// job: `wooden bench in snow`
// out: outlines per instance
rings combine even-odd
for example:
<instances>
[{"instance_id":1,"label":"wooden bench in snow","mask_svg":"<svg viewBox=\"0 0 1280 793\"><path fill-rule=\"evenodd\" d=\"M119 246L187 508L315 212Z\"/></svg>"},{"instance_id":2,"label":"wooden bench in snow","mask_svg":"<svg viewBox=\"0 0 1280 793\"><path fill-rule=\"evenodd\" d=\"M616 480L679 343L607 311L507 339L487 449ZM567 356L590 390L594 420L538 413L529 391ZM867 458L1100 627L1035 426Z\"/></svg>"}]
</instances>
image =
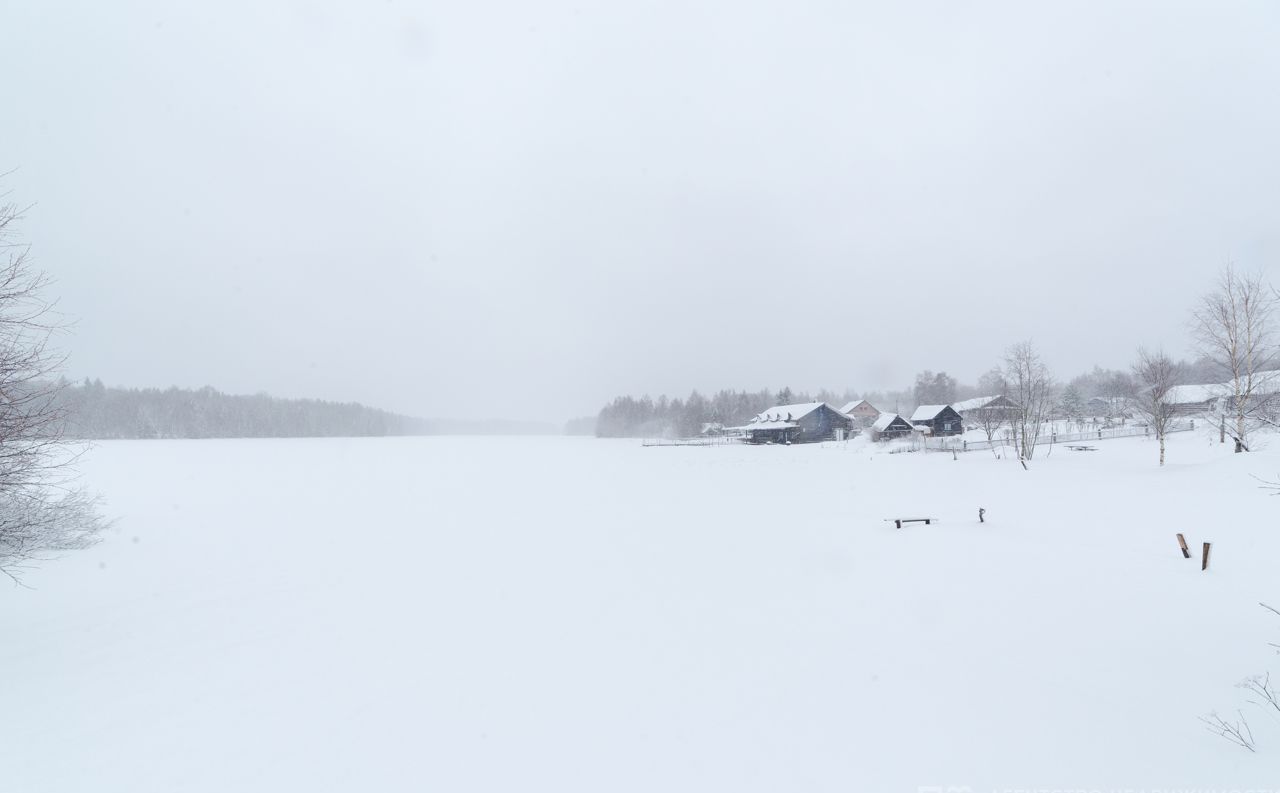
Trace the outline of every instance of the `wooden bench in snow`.
<instances>
[{"instance_id":1,"label":"wooden bench in snow","mask_svg":"<svg viewBox=\"0 0 1280 793\"><path fill-rule=\"evenodd\" d=\"M1085 445L1072 445L1068 444L1067 447L1069 450L1076 451L1097 451L1096 447Z\"/></svg>"},{"instance_id":2,"label":"wooden bench in snow","mask_svg":"<svg viewBox=\"0 0 1280 793\"><path fill-rule=\"evenodd\" d=\"M905 518L887 519L885 520L894 522L897 529L901 529L904 523L921 522L927 525L937 521L937 518L920 517L915 518Z\"/></svg>"}]
</instances>

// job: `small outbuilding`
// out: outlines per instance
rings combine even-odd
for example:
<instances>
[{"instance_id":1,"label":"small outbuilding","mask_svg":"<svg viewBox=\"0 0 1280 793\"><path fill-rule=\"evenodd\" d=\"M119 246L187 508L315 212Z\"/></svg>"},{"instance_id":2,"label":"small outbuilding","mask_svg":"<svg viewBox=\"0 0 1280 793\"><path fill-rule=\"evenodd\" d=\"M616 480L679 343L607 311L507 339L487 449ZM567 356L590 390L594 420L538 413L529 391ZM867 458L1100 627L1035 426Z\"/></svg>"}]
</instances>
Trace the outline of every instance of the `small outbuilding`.
<instances>
[{"instance_id":1,"label":"small outbuilding","mask_svg":"<svg viewBox=\"0 0 1280 793\"><path fill-rule=\"evenodd\" d=\"M1086 401L1085 408L1087 415L1120 418L1130 418L1135 410L1131 398L1120 396L1113 396L1109 397L1095 396ZM1212 387L1210 386L1175 386L1174 389L1189 388L1195 389ZM1204 408L1208 409L1213 400L1211 399L1204 404ZM1194 412L1194 409L1190 409L1186 412Z\"/></svg>"},{"instance_id":2,"label":"small outbuilding","mask_svg":"<svg viewBox=\"0 0 1280 793\"><path fill-rule=\"evenodd\" d=\"M844 436L853 429L853 420L825 402L813 402L773 407L759 414L749 423L738 428L749 443L802 443L837 439Z\"/></svg>"},{"instance_id":3,"label":"small outbuilding","mask_svg":"<svg viewBox=\"0 0 1280 793\"><path fill-rule=\"evenodd\" d=\"M960 414L949 405L925 405L917 408L910 420L915 427L926 427L934 437L949 436L963 434L963 420Z\"/></svg>"},{"instance_id":4,"label":"small outbuilding","mask_svg":"<svg viewBox=\"0 0 1280 793\"><path fill-rule=\"evenodd\" d=\"M897 413L886 413L880 414L871 427L871 436L873 441L887 441L911 436L915 429L911 423Z\"/></svg>"}]
</instances>

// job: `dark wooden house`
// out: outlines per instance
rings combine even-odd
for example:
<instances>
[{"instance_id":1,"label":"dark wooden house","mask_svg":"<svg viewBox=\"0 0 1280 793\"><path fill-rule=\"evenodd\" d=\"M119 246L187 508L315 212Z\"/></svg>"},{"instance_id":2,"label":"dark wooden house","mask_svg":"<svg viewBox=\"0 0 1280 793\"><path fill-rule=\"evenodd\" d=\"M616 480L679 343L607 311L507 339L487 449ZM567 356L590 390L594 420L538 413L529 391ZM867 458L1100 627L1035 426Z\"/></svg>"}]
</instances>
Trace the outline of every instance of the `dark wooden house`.
<instances>
[{"instance_id":1,"label":"dark wooden house","mask_svg":"<svg viewBox=\"0 0 1280 793\"><path fill-rule=\"evenodd\" d=\"M917 408L910 420L915 427L927 427L933 436L945 436L958 435L963 432L963 420L960 414L949 405L925 405Z\"/></svg>"},{"instance_id":2,"label":"dark wooden house","mask_svg":"<svg viewBox=\"0 0 1280 793\"><path fill-rule=\"evenodd\" d=\"M897 413L882 412L871 427L871 436L873 441L886 441L911 436L915 429L911 423Z\"/></svg>"},{"instance_id":3,"label":"dark wooden house","mask_svg":"<svg viewBox=\"0 0 1280 793\"><path fill-rule=\"evenodd\" d=\"M749 443L799 443L838 439L850 433L854 425L854 420L824 402L777 406L758 414L750 423L739 428Z\"/></svg>"}]
</instances>

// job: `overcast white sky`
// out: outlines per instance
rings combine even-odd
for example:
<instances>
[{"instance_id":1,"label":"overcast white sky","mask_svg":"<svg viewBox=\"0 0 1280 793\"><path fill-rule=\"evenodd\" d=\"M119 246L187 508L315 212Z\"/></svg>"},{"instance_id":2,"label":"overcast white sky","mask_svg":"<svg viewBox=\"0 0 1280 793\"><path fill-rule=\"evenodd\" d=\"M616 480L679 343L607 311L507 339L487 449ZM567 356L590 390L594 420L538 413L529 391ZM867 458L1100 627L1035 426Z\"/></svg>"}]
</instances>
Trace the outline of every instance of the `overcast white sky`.
<instances>
[{"instance_id":1,"label":"overcast white sky","mask_svg":"<svg viewBox=\"0 0 1280 793\"><path fill-rule=\"evenodd\" d=\"M1062 376L1095 364L1125 367L1138 343L1187 351L1186 311L1224 261L1264 270L1280 262L1280 3L1040 3L648 2L110 3L0 0L0 169L15 201L35 203L23 227L38 263L57 278L62 309L79 319L69 372L123 385L212 385L228 391L356 400L421 416L563 419L593 413L613 394L743 388L900 387L925 367L973 380L1014 340L1033 337Z\"/></svg>"}]
</instances>

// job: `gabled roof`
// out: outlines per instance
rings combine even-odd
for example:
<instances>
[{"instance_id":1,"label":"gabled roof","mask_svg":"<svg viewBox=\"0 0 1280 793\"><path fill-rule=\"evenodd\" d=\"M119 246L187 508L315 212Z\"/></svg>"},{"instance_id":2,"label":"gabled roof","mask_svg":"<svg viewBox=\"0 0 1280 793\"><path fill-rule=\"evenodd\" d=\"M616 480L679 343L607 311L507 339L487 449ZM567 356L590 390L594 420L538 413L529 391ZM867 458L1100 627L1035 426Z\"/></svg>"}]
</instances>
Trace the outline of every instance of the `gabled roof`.
<instances>
[{"instance_id":1,"label":"gabled roof","mask_svg":"<svg viewBox=\"0 0 1280 793\"><path fill-rule=\"evenodd\" d=\"M1223 384L1201 384L1199 385L1181 385L1171 387L1166 393L1164 403L1172 405L1194 404L1207 402L1217 398L1230 395L1232 391L1230 386Z\"/></svg>"},{"instance_id":2,"label":"gabled roof","mask_svg":"<svg viewBox=\"0 0 1280 793\"><path fill-rule=\"evenodd\" d=\"M1232 382L1213 384L1181 385L1170 388L1165 397L1166 403L1176 405L1194 404L1208 402L1220 397L1231 397L1234 393L1234 386ZM1280 392L1280 372L1267 371L1255 373L1252 391L1256 395L1272 395Z\"/></svg>"},{"instance_id":3,"label":"gabled roof","mask_svg":"<svg viewBox=\"0 0 1280 793\"><path fill-rule=\"evenodd\" d=\"M935 418L946 409L949 405L923 405L916 408L910 419L913 423L917 421L930 420Z\"/></svg>"},{"instance_id":4,"label":"gabled roof","mask_svg":"<svg viewBox=\"0 0 1280 793\"><path fill-rule=\"evenodd\" d=\"M825 405L825 402L814 402L775 406L759 414L752 420L752 424L759 422L775 422L779 421L794 422Z\"/></svg>"},{"instance_id":5,"label":"gabled roof","mask_svg":"<svg viewBox=\"0 0 1280 793\"><path fill-rule=\"evenodd\" d=\"M898 419L906 423L899 414L886 412L880 414L871 427L876 431L883 431L887 428Z\"/></svg>"},{"instance_id":6,"label":"gabled roof","mask_svg":"<svg viewBox=\"0 0 1280 793\"><path fill-rule=\"evenodd\" d=\"M843 406L840 410L841 413L848 414L860 406L865 405L873 410L879 411L870 403L864 399L849 402Z\"/></svg>"},{"instance_id":7,"label":"gabled roof","mask_svg":"<svg viewBox=\"0 0 1280 793\"><path fill-rule=\"evenodd\" d=\"M977 397L952 403L951 407L958 412L962 413L967 410L973 410L985 408L992 402L1001 398L1000 395L985 396Z\"/></svg>"}]
</instances>

